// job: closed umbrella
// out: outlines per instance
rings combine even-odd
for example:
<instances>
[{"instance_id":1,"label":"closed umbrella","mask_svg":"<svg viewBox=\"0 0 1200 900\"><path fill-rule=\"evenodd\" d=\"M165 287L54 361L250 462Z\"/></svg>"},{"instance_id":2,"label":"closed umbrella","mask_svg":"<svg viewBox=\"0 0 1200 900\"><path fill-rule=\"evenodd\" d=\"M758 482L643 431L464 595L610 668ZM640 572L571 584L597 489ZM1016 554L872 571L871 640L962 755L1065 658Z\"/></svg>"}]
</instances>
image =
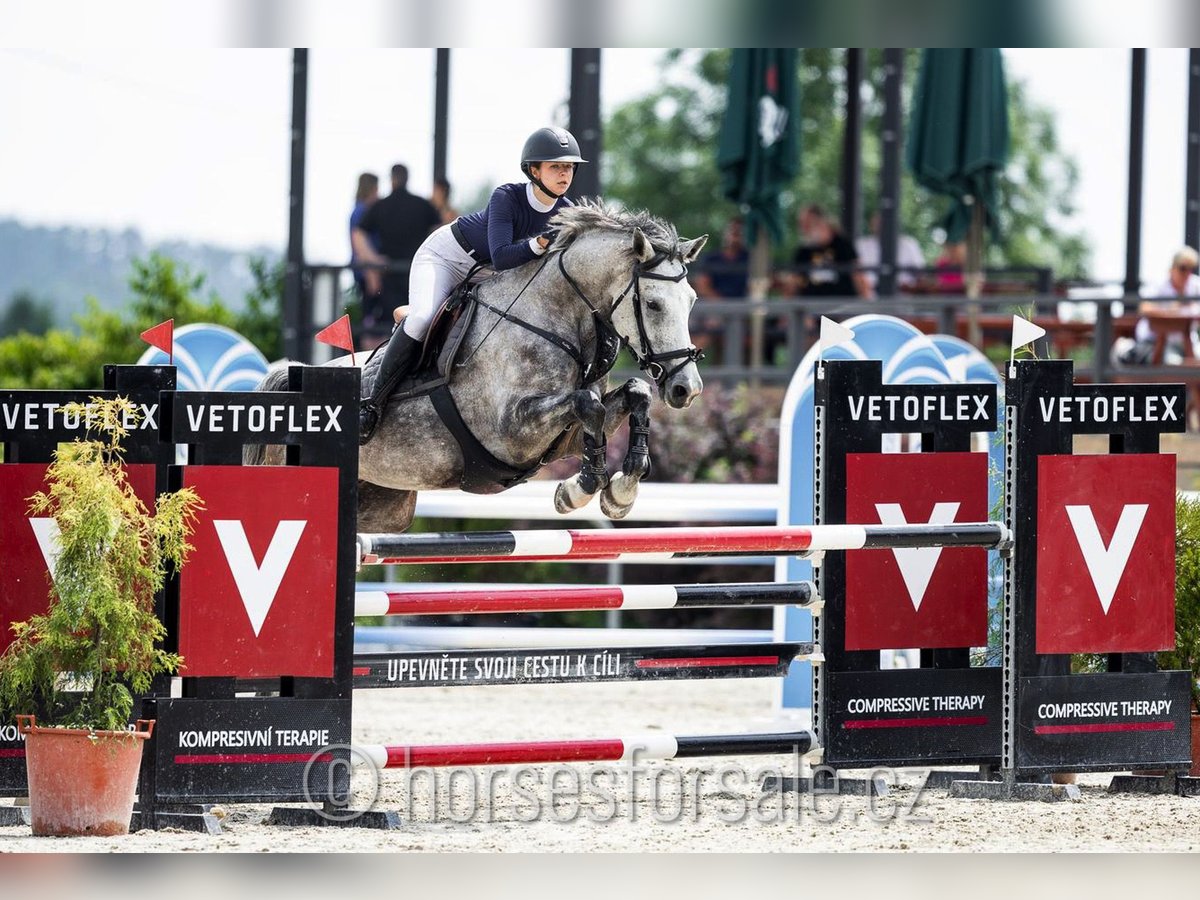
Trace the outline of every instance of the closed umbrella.
<instances>
[{"instance_id":1,"label":"closed umbrella","mask_svg":"<svg viewBox=\"0 0 1200 900\"><path fill-rule=\"evenodd\" d=\"M998 208L997 181L1009 157L1007 92L1001 53L997 48L924 49L908 131L907 162L917 182L932 191L951 197L952 204L942 224L951 243L967 239L966 281L969 298L978 298L982 285L982 255L985 228L998 237Z\"/></svg>"},{"instance_id":2,"label":"closed umbrella","mask_svg":"<svg viewBox=\"0 0 1200 900\"><path fill-rule=\"evenodd\" d=\"M799 159L799 120L798 53L794 48L745 48L732 50L728 86L727 105L718 141L717 164L722 176L723 195L740 206L745 217L747 241L752 250L750 276L751 300L764 300L769 282L769 240L781 241L784 231L779 195L797 174ZM762 343L762 309L755 316L753 347L754 365L761 363Z\"/></svg>"}]
</instances>

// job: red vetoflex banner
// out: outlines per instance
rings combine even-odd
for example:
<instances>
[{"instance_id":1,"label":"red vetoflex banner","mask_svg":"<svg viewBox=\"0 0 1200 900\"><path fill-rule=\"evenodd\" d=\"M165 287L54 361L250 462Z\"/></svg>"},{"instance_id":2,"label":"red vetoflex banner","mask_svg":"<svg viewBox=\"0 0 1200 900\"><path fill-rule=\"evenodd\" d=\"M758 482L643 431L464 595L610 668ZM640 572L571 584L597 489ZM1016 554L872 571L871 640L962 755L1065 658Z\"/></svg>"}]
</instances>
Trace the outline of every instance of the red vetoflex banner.
<instances>
[{"instance_id":1,"label":"red vetoflex banner","mask_svg":"<svg viewBox=\"0 0 1200 900\"><path fill-rule=\"evenodd\" d=\"M336 596L338 473L334 468L207 466L186 468L183 483L196 489L205 504L191 542L195 548L182 573L180 588L180 644L185 676L273 677L278 676L331 677L333 673L333 638Z\"/></svg>"},{"instance_id":2,"label":"red vetoflex banner","mask_svg":"<svg viewBox=\"0 0 1200 900\"><path fill-rule=\"evenodd\" d=\"M57 532L54 522L50 517L31 518L29 514L29 497L46 488L45 477L47 463L13 463L0 466L0 653L8 647L12 639L11 624L45 612L49 602L50 574ZM132 465L127 468L129 480L138 496L149 508L154 504L155 470L153 465Z\"/></svg>"},{"instance_id":3,"label":"red vetoflex banner","mask_svg":"<svg viewBox=\"0 0 1200 900\"><path fill-rule=\"evenodd\" d=\"M1067 455L1041 456L1038 461L1038 537L1036 647L1037 653L1130 652L1157 651L1174 647L1175 457L1171 454L1118 454L1099 456Z\"/></svg>"},{"instance_id":4,"label":"red vetoflex banner","mask_svg":"<svg viewBox=\"0 0 1200 900\"><path fill-rule=\"evenodd\" d=\"M846 561L846 650L971 647L987 644L987 551L981 548L914 548L910 549L849 551ZM988 520L988 456L984 453L905 453L847 455L847 523L892 525L924 523L984 522Z\"/></svg>"}]
</instances>

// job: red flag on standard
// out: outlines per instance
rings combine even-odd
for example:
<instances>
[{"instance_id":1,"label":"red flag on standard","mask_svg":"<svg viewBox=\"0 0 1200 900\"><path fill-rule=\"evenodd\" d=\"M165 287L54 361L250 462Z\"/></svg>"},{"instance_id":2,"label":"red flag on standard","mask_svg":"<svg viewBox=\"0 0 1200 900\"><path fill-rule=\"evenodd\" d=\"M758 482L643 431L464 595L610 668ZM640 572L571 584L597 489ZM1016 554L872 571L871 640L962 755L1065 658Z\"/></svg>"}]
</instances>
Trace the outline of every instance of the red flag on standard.
<instances>
[{"instance_id":1,"label":"red flag on standard","mask_svg":"<svg viewBox=\"0 0 1200 900\"><path fill-rule=\"evenodd\" d=\"M354 357L354 347L349 316L345 315L321 331L315 336L317 341L346 350L351 353L352 364L356 364Z\"/></svg>"},{"instance_id":2,"label":"red flag on standard","mask_svg":"<svg viewBox=\"0 0 1200 900\"><path fill-rule=\"evenodd\" d=\"M162 350L168 354L169 360L173 365L173 317L141 333L141 339L152 346Z\"/></svg>"}]
</instances>

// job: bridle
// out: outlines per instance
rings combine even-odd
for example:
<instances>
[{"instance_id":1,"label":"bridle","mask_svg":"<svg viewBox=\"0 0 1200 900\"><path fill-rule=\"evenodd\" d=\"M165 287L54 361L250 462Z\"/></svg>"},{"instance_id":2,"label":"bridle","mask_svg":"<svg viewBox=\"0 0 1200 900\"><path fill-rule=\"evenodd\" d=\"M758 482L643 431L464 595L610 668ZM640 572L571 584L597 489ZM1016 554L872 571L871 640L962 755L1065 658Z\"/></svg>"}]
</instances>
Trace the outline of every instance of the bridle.
<instances>
[{"instance_id":1,"label":"bridle","mask_svg":"<svg viewBox=\"0 0 1200 900\"><path fill-rule=\"evenodd\" d=\"M672 258L672 253L656 249L655 255L647 260L634 263L629 283L613 303L607 318L587 296L565 267L566 248L556 251L559 269L566 281L591 312L598 342L592 361L585 360L581 350L562 337L512 314L511 309L539 275L549 261L548 255L515 298L503 310L476 296L475 302L496 314L498 320L460 366L475 355L501 320L507 320L539 336L565 352L580 366L580 385L587 384L604 377L611 369L622 346L627 347L641 370L653 379L661 391L665 391L665 382L687 365L704 358L703 351L693 345L660 353L655 353L645 326L640 279L680 282L689 274L686 265L681 263L681 272L671 275L649 271ZM641 350L617 332L611 323L612 316L626 298L631 296ZM680 361L670 369L664 365L674 360Z\"/></svg>"},{"instance_id":2,"label":"bridle","mask_svg":"<svg viewBox=\"0 0 1200 900\"><path fill-rule=\"evenodd\" d=\"M673 275L650 271L673 257L670 252L658 249L650 259L634 263L629 284L615 300L606 319L597 307L589 299L565 267L566 248L559 253L559 269L566 281L591 311L599 342L612 342L627 347L641 370L651 377L661 390L665 389L665 382L688 364L698 361L704 357L703 351L695 346L655 353L645 326L644 305L641 294L641 279L665 281L676 283L683 281L688 273L687 265L681 262L681 271ZM626 298L631 296L641 347L640 351L626 338L618 334L611 323L612 317ZM668 370L665 364L680 359L677 365Z\"/></svg>"}]
</instances>

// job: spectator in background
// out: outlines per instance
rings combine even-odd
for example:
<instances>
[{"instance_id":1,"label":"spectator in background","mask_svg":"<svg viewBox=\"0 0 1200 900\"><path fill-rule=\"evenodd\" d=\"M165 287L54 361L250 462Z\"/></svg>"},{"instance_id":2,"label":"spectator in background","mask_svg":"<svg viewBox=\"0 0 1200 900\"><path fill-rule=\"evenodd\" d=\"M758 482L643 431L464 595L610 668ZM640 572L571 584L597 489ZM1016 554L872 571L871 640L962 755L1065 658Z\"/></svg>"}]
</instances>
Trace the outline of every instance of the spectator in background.
<instances>
[{"instance_id":1,"label":"spectator in background","mask_svg":"<svg viewBox=\"0 0 1200 900\"><path fill-rule=\"evenodd\" d=\"M877 267L881 264L882 256L880 237L881 214L877 210L870 218L869 226L870 233L856 239L855 243L859 264L865 269L874 269L877 271L864 271L863 275L873 292L878 282ZM906 270L925 268L926 262L918 241L910 235L900 234L897 243L896 264L897 268L896 285L901 288L912 288L917 284L920 273Z\"/></svg>"},{"instance_id":2,"label":"spectator in background","mask_svg":"<svg viewBox=\"0 0 1200 900\"><path fill-rule=\"evenodd\" d=\"M936 261L934 267L937 271L936 278L938 290L947 293L959 293L965 291L964 267L966 263L966 242L948 242L943 247L943 251Z\"/></svg>"},{"instance_id":3,"label":"spectator in background","mask_svg":"<svg viewBox=\"0 0 1200 900\"><path fill-rule=\"evenodd\" d=\"M1195 249L1185 246L1174 253L1167 279L1145 292L1146 299L1139 304L1138 311L1141 317L1136 324L1132 347L1127 342L1119 348L1114 345L1114 353L1120 363L1137 365L1155 362L1154 355L1157 337L1150 321L1157 315L1184 313L1197 311L1195 302L1200 296L1200 276L1196 275L1200 263L1200 256ZM1190 327L1188 337L1192 346L1185 350L1183 332L1170 333L1163 348L1163 363L1179 364L1185 356L1197 356L1197 338L1194 327ZM1180 302L1190 298L1191 303Z\"/></svg>"},{"instance_id":4,"label":"spectator in background","mask_svg":"<svg viewBox=\"0 0 1200 900\"><path fill-rule=\"evenodd\" d=\"M808 204L801 209L798 222L803 241L794 254L793 261L798 270L795 274L798 293L803 296L856 296L870 299L874 292L862 272L856 270L858 255L853 243L843 235L838 226L818 204Z\"/></svg>"},{"instance_id":5,"label":"spectator in background","mask_svg":"<svg viewBox=\"0 0 1200 900\"><path fill-rule=\"evenodd\" d=\"M444 178L434 178L433 191L430 198L431 203L441 216L442 224L448 224L458 218L459 212L450 204L451 184Z\"/></svg>"},{"instance_id":6,"label":"spectator in background","mask_svg":"<svg viewBox=\"0 0 1200 900\"><path fill-rule=\"evenodd\" d=\"M1169 307L1177 305L1178 298L1191 298L1200 297L1200 275L1197 275L1197 269L1200 264L1200 254L1193 248L1184 246L1174 254L1167 278L1148 293L1146 297L1157 298L1168 298L1176 300L1176 304L1165 304ZM1156 307L1164 304L1151 304Z\"/></svg>"},{"instance_id":7,"label":"spectator in background","mask_svg":"<svg viewBox=\"0 0 1200 900\"><path fill-rule=\"evenodd\" d=\"M351 247L351 266L377 257L379 249L378 236L362 229L361 223L368 210L379 199L378 176L372 173L364 172L359 175L354 207L349 220L349 232ZM356 292L362 312L362 334L365 339L368 331L378 331L368 325L368 321L379 314L377 307L379 302L380 276L378 272L368 272L354 267L353 272ZM370 286L366 279L370 273Z\"/></svg>"},{"instance_id":8,"label":"spectator in background","mask_svg":"<svg viewBox=\"0 0 1200 900\"><path fill-rule=\"evenodd\" d=\"M722 242L719 248L704 255L699 267L700 271L693 281L693 286L700 297L709 298L745 298L748 293L748 278L749 252L744 241L744 222L739 216L730 220L722 234Z\"/></svg>"},{"instance_id":9,"label":"spectator in background","mask_svg":"<svg viewBox=\"0 0 1200 900\"><path fill-rule=\"evenodd\" d=\"M728 221L722 233L722 242L719 248L704 255L701 260L699 271L691 282L699 298L710 299L746 299L748 295L749 253L744 240L744 222L739 216ZM693 336L701 350L713 347L725 331L725 319L720 316L707 316L693 329Z\"/></svg>"},{"instance_id":10,"label":"spectator in background","mask_svg":"<svg viewBox=\"0 0 1200 900\"><path fill-rule=\"evenodd\" d=\"M389 269L383 272L378 291L373 294L379 300L370 304L371 319L367 320L368 309L364 308L364 337L377 344L390 334L394 325L393 310L407 303L409 288L409 274L407 266L426 237L442 224L440 215L430 202L407 191L408 168L397 163L391 170L391 193L371 206L353 231L356 253L365 250L371 233L378 235L377 251L369 256L363 252L364 261L385 264L405 264L402 270ZM368 271L365 276L368 292L374 285L374 272Z\"/></svg>"}]
</instances>

